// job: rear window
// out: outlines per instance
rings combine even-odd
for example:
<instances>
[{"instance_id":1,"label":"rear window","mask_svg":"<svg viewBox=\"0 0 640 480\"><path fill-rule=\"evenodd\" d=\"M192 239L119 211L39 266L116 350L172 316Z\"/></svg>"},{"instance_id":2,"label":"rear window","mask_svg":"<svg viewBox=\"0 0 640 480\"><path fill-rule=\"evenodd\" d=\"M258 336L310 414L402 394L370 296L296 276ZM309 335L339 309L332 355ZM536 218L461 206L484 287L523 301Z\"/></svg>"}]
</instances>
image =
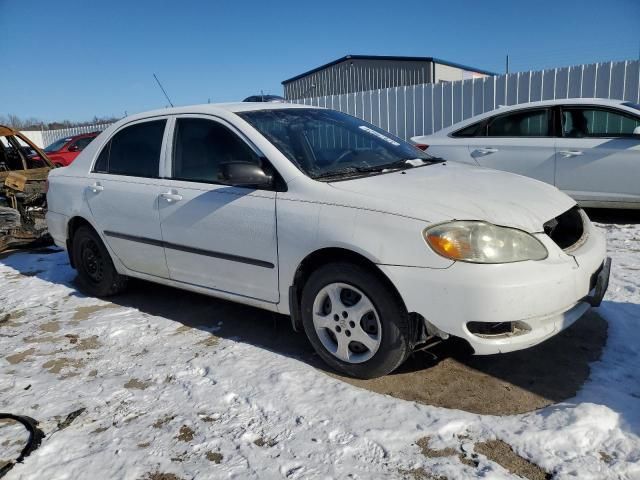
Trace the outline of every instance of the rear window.
<instances>
[{"instance_id":1,"label":"rear window","mask_svg":"<svg viewBox=\"0 0 640 480\"><path fill-rule=\"evenodd\" d=\"M50 153L55 152L59 150L64 147L65 144L72 140L72 138L63 138L54 142L45 148L44 151L46 153Z\"/></svg>"},{"instance_id":2,"label":"rear window","mask_svg":"<svg viewBox=\"0 0 640 480\"><path fill-rule=\"evenodd\" d=\"M94 172L151 178L157 178L159 174L160 153L166 120L159 120L140 123L127 127L115 134L102 150L94 167Z\"/></svg>"}]
</instances>

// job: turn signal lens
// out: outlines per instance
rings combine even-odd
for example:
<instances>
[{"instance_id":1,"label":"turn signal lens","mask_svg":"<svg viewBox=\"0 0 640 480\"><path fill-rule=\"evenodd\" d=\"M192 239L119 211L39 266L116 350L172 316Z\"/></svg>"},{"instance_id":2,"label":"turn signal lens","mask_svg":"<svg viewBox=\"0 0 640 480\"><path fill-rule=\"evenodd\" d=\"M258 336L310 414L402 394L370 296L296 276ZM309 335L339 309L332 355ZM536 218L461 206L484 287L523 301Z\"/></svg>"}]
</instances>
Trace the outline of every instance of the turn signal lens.
<instances>
[{"instance_id":1,"label":"turn signal lens","mask_svg":"<svg viewBox=\"0 0 640 480\"><path fill-rule=\"evenodd\" d=\"M446 224L438 225L425 229L423 235L428 245L437 253L442 256L453 260L476 263L506 263L530 260L541 260L546 258L548 253L543 244L535 237L521 230L499 226L479 221L455 221Z\"/></svg>"}]
</instances>

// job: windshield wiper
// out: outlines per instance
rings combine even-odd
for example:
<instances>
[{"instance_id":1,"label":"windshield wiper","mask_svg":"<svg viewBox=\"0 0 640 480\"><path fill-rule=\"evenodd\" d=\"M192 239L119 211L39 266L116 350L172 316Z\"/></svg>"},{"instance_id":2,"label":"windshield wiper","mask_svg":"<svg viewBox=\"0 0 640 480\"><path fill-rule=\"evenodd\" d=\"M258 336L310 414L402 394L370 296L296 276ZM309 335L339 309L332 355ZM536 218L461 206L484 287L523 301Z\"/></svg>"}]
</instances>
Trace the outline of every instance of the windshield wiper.
<instances>
[{"instance_id":1,"label":"windshield wiper","mask_svg":"<svg viewBox=\"0 0 640 480\"><path fill-rule=\"evenodd\" d=\"M402 159L385 164L373 166L350 166L320 174L313 177L315 179L325 179L329 178L349 176L367 173L371 173L396 170L402 170L445 162L444 158L432 157L427 159L419 158Z\"/></svg>"}]
</instances>

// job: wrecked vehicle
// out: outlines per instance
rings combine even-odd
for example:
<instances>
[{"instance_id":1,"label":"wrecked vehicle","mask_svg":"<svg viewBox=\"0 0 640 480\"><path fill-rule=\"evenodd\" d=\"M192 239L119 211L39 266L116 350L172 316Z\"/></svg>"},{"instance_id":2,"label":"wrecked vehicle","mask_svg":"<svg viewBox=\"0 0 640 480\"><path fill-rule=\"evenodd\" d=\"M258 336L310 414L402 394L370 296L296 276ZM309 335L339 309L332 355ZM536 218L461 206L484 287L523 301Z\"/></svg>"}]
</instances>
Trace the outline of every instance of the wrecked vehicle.
<instances>
[{"instance_id":1,"label":"wrecked vehicle","mask_svg":"<svg viewBox=\"0 0 640 480\"><path fill-rule=\"evenodd\" d=\"M26 246L35 242L50 243L45 219L46 207L46 182L48 174L53 165L44 152L19 132L8 127L0 125L0 252L10 247ZM34 151L36 155L29 153Z\"/></svg>"}]
</instances>

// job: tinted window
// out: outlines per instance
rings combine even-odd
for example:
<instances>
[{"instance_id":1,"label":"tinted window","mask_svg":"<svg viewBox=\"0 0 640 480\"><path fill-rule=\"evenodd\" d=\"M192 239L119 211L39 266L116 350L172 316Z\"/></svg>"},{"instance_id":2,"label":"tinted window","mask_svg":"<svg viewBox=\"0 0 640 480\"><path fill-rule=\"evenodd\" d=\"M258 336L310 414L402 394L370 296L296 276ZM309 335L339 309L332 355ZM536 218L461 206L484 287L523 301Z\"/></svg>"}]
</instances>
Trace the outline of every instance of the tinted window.
<instances>
[{"instance_id":1,"label":"tinted window","mask_svg":"<svg viewBox=\"0 0 640 480\"><path fill-rule=\"evenodd\" d=\"M153 178L157 178L159 173L159 166L161 147L166 120L158 120L133 125L125 128L117 133L102 150L94 167L94 171L99 172L123 175Z\"/></svg>"},{"instance_id":2,"label":"tinted window","mask_svg":"<svg viewBox=\"0 0 640 480\"><path fill-rule=\"evenodd\" d=\"M562 114L562 122L563 136L570 138L595 137L609 137L632 136L635 128L640 126L640 118L606 109L590 108L565 108Z\"/></svg>"},{"instance_id":3,"label":"tinted window","mask_svg":"<svg viewBox=\"0 0 640 480\"><path fill-rule=\"evenodd\" d=\"M192 181L207 182L207 183L219 181L220 166L224 163L237 161L252 162L260 165L260 158L248 145L229 129L219 123L210 120L195 118L177 119L174 136L173 171L173 178Z\"/></svg>"},{"instance_id":4,"label":"tinted window","mask_svg":"<svg viewBox=\"0 0 640 480\"><path fill-rule=\"evenodd\" d=\"M45 148L44 151L45 153L49 153L57 151L61 149L65 144L71 140L71 138L63 138L54 142Z\"/></svg>"},{"instance_id":5,"label":"tinted window","mask_svg":"<svg viewBox=\"0 0 640 480\"><path fill-rule=\"evenodd\" d=\"M529 110L516 112L495 117L489 121L487 129L487 136L506 137L533 137L548 136L549 132L549 111L544 109L539 110Z\"/></svg>"},{"instance_id":6,"label":"tinted window","mask_svg":"<svg viewBox=\"0 0 640 480\"><path fill-rule=\"evenodd\" d=\"M83 137L85 138L78 139L73 145L77 147L78 147L79 151L81 151L96 137Z\"/></svg>"},{"instance_id":7,"label":"tinted window","mask_svg":"<svg viewBox=\"0 0 640 480\"><path fill-rule=\"evenodd\" d=\"M484 132L479 132L481 125L485 122L479 122L464 128L455 132L451 135L454 137L472 137L477 135L484 136Z\"/></svg>"},{"instance_id":8,"label":"tinted window","mask_svg":"<svg viewBox=\"0 0 640 480\"><path fill-rule=\"evenodd\" d=\"M321 109L289 108L285 109L260 110L237 113L261 133L293 163L304 172L313 178L317 178L334 174L360 172L415 159L433 160L431 156L415 147L385 131L354 117L337 111Z\"/></svg>"}]
</instances>

